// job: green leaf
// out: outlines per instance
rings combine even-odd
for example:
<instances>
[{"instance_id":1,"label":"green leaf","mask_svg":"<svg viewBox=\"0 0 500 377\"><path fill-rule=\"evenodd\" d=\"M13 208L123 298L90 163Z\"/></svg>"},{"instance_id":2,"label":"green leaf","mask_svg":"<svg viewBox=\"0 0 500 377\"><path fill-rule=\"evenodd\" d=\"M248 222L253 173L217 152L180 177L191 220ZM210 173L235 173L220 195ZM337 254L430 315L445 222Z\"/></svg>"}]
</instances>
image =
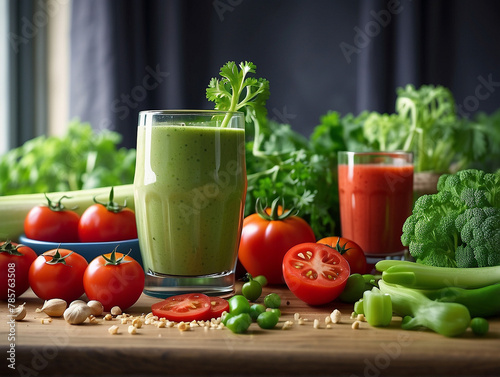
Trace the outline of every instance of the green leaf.
<instances>
[{"instance_id":1,"label":"green leaf","mask_svg":"<svg viewBox=\"0 0 500 377\"><path fill-rule=\"evenodd\" d=\"M74 190L132 183L134 178L135 162L135 149L118 149L118 145L121 141L121 135L113 131L105 130L98 133L93 130L89 123L81 123L75 119L68 126L66 134L62 136L42 136L29 140L20 147L12 149L0 157L0 171L9 171L0 182L0 195Z\"/></svg>"},{"instance_id":2,"label":"green leaf","mask_svg":"<svg viewBox=\"0 0 500 377\"><path fill-rule=\"evenodd\" d=\"M241 62L238 67L233 60L225 64L220 70L221 79L212 78L206 91L207 99L215 103L215 109L225 111L243 111L246 115L247 122L257 121L264 122L267 114L265 104L269 96L269 82L261 78L258 79L246 76L255 72L256 66L250 62ZM226 118L221 126L225 127L229 118Z\"/></svg>"}]
</instances>

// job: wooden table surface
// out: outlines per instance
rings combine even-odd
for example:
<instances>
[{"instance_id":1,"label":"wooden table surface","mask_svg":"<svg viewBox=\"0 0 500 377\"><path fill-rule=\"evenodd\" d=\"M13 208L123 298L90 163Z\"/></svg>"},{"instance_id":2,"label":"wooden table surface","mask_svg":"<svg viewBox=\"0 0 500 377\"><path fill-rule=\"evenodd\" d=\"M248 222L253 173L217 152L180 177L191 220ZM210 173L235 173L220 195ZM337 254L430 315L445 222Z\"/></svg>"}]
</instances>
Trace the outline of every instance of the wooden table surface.
<instances>
[{"instance_id":1,"label":"wooden table surface","mask_svg":"<svg viewBox=\"0 0 500 377\"><path fill-rule=\"evenodd\" d=\"M27 302L28 315L24 320L6 326L7 302L0 303L3 322L0 333L3 354L0 374L10 374L28 376L55 375L163 375L177 376L196 375L266 376L275 375L298 376L360 376L367 377L390 376L500 376L500 318L490 319L490 333L483 337L474 337L469 329L461 338L448 338L425 330L405 331L400 329L397 317L387 329L372 328L364 321L356 331L351 328L352 305L335 302L321 307L311 307L298 300L285 287L265 287L264 294L275 292L282 296L282 318L274 330L263 330L253 323L247 334L235 334L227 329L217 330L198 327L182 332L175 328L158 328L152 325L145 325L132 336L127 331L128 325L120 324L120 320L105 321L101 318L98 324L69 325L61 317L41 324L45 315L34 311L44 303L29 291L18 298L18 303ZM127 313L137 315L150 312L150 306L159 299L143 296ZM342 323L326 328L323 320L335 307L342 312ZM301 317L309 320L302 325L296 323L288 330L281 329L285 320L294 320L294 313L300 313ZM9 344L13 342L16 371L9 369L5 351L9 354ZM107 329L114 324L119 326L119 335L110 335ZM313 319L318 319L322 325L319 329L313 328ZM9 335L15 335L15 341L8 340Z\"/></svg>"}]
</instances>

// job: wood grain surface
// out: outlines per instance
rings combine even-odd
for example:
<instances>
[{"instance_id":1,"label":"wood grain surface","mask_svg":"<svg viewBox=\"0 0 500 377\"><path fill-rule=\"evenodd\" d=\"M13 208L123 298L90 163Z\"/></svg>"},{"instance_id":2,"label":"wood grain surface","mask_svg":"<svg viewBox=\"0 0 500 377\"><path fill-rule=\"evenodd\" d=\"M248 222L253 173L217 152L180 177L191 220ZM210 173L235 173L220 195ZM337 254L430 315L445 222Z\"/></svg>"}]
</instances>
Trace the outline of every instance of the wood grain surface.
<instances>
[{"instance_id":1,"label":"wood grain surface","mask_svg":"<svg viewBox=\"0 0 500 377\"><path fill-rule=\"evenodd\" d=\"M134 336L127 332L128 324L120 324L120 320L105 321L100 318L98 324L69 325L61 317L41 324L46 315L34 311L44 303L29 291L17 299L18 303L27 302L28 316L11 327L8 323L7 302L0 303L3 322L0 333L0 343L9 356L9 335L15 334L14 349L16 370L9 369L4 350L0 375L44 376L61 375L140 375L149 376L158 375L181 376L198 375L227 376L269 376L273 375L294 376L362 376L367 377L392 376L500 376L500 318L490 319L490 331L485 337L476 337L469 331L461 338L447 338L426 330L406 331L399 329L399 319L395 317L390 327L381 329L371 327L364 321L356 331L351 328L352 305L335 302L321 307L311 307L298 300L285 287L265 287L264 294L275 292L282 296L282 318L274 330L263 330L253 323L247 334L234 334L227 329L205 329L198 327L182 332L175 328L158 328L152 325L144 325ZM159 299L143 296L127 313L137 315L150 312L150 306ZM342 312L342 322L326 329L324 318L336 308ZM309 320L302 325L296 323L288 330L281 329L285 320L294 320L294 312ZM119 325L119 335L110 335L107 329L112 325ZM312 328L314 319L318 319L321 325L319 329Z\"/></svg>"}]
</instances>

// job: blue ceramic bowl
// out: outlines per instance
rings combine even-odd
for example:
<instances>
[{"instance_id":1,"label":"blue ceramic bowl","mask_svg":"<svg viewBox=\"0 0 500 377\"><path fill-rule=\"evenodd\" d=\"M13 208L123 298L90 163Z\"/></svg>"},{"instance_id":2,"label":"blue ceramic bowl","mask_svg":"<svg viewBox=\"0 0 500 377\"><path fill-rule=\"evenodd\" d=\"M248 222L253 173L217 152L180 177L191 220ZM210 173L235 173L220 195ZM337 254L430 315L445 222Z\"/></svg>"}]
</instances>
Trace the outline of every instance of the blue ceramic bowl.
<instances>
[{"instance_id":1,"label":"blue ceramic bowl","mask_svg":"<svg viewBox=\"0 0 500 377\"><path fill-rule=\"evenodd\" d=\"M126 254L130 251L129 256L130 256L142 265L142 261L138 239L133 239L120 241L106 242L78 243L58 243L41 241L30 239L23 235L18 238L20 243L31 248L39 255L46 251L58 248L69 249L83 256L90 263L95 258L103 254L111 253L117 246L116 251L121 253Z\"/></svg>"}]
</instances>

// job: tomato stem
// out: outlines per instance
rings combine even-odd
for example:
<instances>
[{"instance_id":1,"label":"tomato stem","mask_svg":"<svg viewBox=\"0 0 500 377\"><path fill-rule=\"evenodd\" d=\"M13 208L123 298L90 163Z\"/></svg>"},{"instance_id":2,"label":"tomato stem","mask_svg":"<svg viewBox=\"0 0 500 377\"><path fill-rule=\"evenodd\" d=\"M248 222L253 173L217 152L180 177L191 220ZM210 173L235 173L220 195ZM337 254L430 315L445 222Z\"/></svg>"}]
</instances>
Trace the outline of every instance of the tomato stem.
<instances>
[{"instance_id":1,"label":"tomato stem","mask_svg":"<svg viewBox=\"0 0 500 377\"><path fill-rule=\"evenodd\" d=\"M127 254L123 254L119 259L116 259L116 251L118 247L117 245L114 250L112 252L109 258L104 255L101 256L106 260L105 266L108 265L117 265L125 263L129 263L131 261L127 261L123 259L127 256L128 256L131 251L131 248L130 250Z\"/></svg>"},{"instance_id":2,"label":"tomato stem","mask_svg":"<svg viewBox=\"0 0 500 377\"><path fill-rule=\"evenodd\" d=\"M61 197L58 201L53 201L48 197L46 193L44 193L45 197L47 200L48 204L48 208L53 211L58 212L63 211L67 209L62 203L62 200L66 198L70 200L71 197L65 195ZM74 210L79 207L77 206L74 207L69 210Z\"/></svg>"},{"instance_id":3,"label":"tomato stem","mask_svg":"<svg viewBox=\"0 0 500 377\"><path fill-rule=\"evenodd\" d=\"M264 206L259 198L257 198L255 208L255 212L262 218L269 221L283 221L289 217L294 216L298 214L298 210L293 207L289 210L285 210L285 203L283 198L277 197L272 203L270 209L270 213L266 212L267 204ZM281 201L281 205L277 204Z\"/></svg>"},{"instance_id":4,"label":"tomato stem","mask_svg":"<svg viewBox=\"0 0 500 377\"><path fill-rule=\"evenodd\" d=\"M14 245L9 239L0 246L0 253L3 252L10 254L8 255L23 256L25 255L18 251L18 247L19 248L25 245L21 245L23 244Z\"/></svg>"},{"instance_id":5,"label":"tomato stem","mask_svg":"<svg viewBox=\"0 0 500 377\"><path fill-rule=\"evenodd\" d=\"M55 254L53 255L51 260L46 261L45 263L50 265L54 265L58 263L60 263L66 265L67 265L66 260L66 258L73 254L73 251L64 256L60 255L59 246L56 250Z\"/></svg>"},{"instance_id":6,"label":"tomato stem","mask_svg":"<svg viewBox=\"0 0 500 377\"><path fill-rule=\"evenodd\" d=\"M96 199L97 197L96 195L93 199L96 204L100 204L106 207L107 210L114 213L118 213L122 211L126 206L126 200L125 200L123 205L117 204L119 203L114 202L114 187L111 187L108 202L104 203L105 202L100 202Z\"/></svg>"},{"instance_id":7,"label":"tomato stem","mask_svg":"<svg viewBox=\"0 0 500 377\"><path fill-rule=\"evenodd\" d=\"M336 251L337 251L342 255L344 254L349 250L353 248L346 248L348 241L345 242L344 245L340 245L340 236L337 240L336 246L335 247Z\"/></svg>"}]
</instances>

